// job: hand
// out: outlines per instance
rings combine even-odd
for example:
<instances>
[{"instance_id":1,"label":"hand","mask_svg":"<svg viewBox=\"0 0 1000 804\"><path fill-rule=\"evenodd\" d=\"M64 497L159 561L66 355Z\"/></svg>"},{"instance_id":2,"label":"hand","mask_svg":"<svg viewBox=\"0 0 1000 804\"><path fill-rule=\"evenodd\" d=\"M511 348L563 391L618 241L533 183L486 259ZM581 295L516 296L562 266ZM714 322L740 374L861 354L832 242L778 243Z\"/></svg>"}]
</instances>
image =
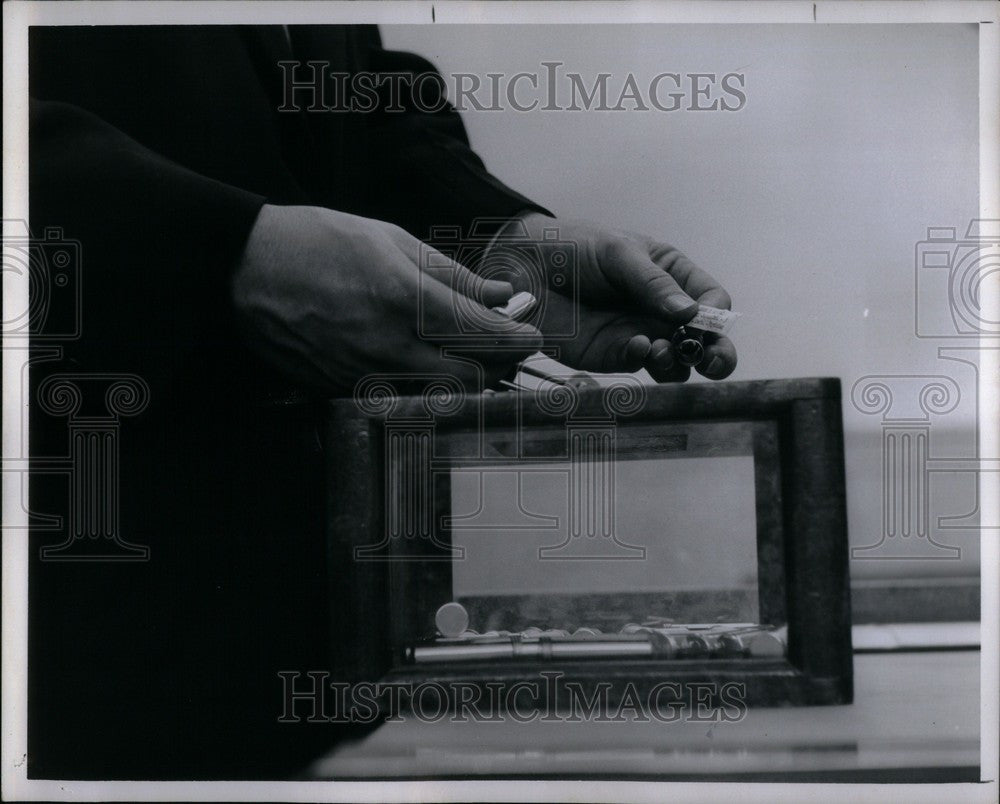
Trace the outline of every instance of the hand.
<instances>
[{"instance_id":1,"label":"hand","mask_svg":"<svg viewBox=\"0 0 1000 804\"><path fill-rule=\"evenodd\" d=\"M677 327L691 321L700 304L730 310L731 298L718 282L675 248L642 235L604 228L587 222L557 219L533 212L519 218L529 242L538 243L544 262L559 248L543 237L544 229L556 229L556 241L575 245L576 263L571 279L547 294L546 315L539 327L546 333L566 332L576 312L576 338L560 343L563 362L569 361L574 368L593 371L635 371L644 366L657 381L686 381L691 371L676 363L669 339ZM707 332L705 336L706 357L696 370L705 377L718 380L731 375L738 361L734 344L727 338ZM504 240L517 230L512 226L499 238L490 253L490 259L503 260ZM580 303L575 311L569 301L576 292ZM510 276L516 289L522 289L516 277Z\"/></svg>"},{"instance_id":2,"label":"hand","mask_svg":"<svg viewBox=\"0 0 1000 804\"><path fill-rule=\"evenodd\" d=\"M230 287L238 319L256 351L293 380L327 392L348 393L362 376L381 371L452 374L474 392L504 376L519 360L541 347L541 333L527 324L516 324L486 308L505 303L513 291L508 283L482 279L439 254L426 260L428 248L395 225L317 207L264 205L257 219ZM475 356L482 368L468 362L443 359L439 343L451 336L468 337L461 324L462 311L474 313L480 347Z\"/></svg>"},{"instance_id":3,"label":"hand","mask_svg":"<svg viewBox=\"0 0 1000 804\"><path fill-rule=\"evenodd\" d=\"M657 382L684 382L690 377L691 369L677 362L669 338L674 329L660 321L610 310L592 308L550 291L546 298L544 315L538 326L544 332L575 332L572 338L550 338L546 345L559 347L554 357L567 366L585 371L605 373L634 372L645 367ZM736 363L735 351L728 339L705 332L706 356L696 370L709 379L722 379L730 374Z\"/></svg>"}]
</instances>

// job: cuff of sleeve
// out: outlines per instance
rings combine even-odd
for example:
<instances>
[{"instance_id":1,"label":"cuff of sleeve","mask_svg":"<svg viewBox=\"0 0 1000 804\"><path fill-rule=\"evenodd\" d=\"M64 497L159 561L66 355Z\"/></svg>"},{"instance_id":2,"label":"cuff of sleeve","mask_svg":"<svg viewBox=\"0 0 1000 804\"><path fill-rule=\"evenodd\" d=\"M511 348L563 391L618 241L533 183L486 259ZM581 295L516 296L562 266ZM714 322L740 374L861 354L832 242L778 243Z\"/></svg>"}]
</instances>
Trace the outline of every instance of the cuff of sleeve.
<instances>
[{"instance_id":1,"label":"cuff of sleeve","mask_svg":"<svg viewBox=\"0 0 1000 804\"><path fill-rule=\"evenodd\" d=\"M514 215L507 219L499 219L483 222L480 231L490 239L484 250L484 260L488 260L500 236L510 234L515 225L519 223L524 217L533 212L555 219L556 216L544 208L537 205L533 204L520 210Z\"/></svg>"}]
</instances>

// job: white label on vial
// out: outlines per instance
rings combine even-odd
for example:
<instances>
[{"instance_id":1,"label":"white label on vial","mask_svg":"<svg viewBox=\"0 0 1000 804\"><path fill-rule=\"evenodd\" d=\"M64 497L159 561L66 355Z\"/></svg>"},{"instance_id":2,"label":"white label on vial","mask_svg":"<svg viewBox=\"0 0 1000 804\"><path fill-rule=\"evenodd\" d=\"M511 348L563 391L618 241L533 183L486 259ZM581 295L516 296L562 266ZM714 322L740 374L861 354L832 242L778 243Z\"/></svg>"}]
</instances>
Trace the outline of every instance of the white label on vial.
<instances>
[{"instance_id":1,"label":"white label on vial","mask_svg":"<svg viewBox=\"0 0 1000 804\"><path fill-rule=\"evenodd\" d=\"M686 325L688 326L722 335L727 335L742 313L701 305L696 316Z\"/></svg>"}]
</instances>

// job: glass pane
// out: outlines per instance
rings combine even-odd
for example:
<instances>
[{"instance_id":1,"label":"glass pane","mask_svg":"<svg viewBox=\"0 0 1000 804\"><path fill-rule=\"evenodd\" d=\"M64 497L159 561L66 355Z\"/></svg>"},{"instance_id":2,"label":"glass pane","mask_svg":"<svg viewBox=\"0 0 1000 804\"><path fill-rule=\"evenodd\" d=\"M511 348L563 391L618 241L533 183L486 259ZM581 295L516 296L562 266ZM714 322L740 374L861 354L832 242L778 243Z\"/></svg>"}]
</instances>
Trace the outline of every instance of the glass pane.
<instances>
[{"instance_id":1,"label":"glass pane","mask_svg":"<svg viewBox=\"0 0 1000 804\"><path fill-rule=\"evenodd\" d=\"M612 472L601 475L602 467L593 462L580 468L578 477L564 462L453 468L451 480L452 544L465 552L453 565L453 594L470 612L470 629L600 627L608 629L658 616L678 622L758 622L756 512L753 456L746 454L715 457L637 458L615 460ZM611 488L607 498L600 491L607 483Z\"/></svg>"}]
</instances>

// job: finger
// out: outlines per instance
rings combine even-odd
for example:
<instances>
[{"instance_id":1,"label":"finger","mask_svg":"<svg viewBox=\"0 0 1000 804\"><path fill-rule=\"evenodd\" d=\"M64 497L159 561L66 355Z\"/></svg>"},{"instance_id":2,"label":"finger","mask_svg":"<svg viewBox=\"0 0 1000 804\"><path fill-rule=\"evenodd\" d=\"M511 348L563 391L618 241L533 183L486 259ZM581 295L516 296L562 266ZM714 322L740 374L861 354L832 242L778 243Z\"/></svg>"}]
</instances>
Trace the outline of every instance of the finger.
<instances>
[{"instance_id":1,"label":"finger","mask_svg":"<svg viewBox=\"0 0 1000 804\"><path fill-rule=\"evenodd\" d=\"M682 287L670 272L651 261L649 250L635 240L619 239L607 244L599 258L601 268L610 283L626 295L630 301L640 305L656 317L674 324L686 324L697 313L698 303Z\"/></svg>"},{"instance_id":2,"label":"finger","mask_svg":"<svg viewBox=\"0 0 1000 804\"><path fill-rule=\"evenodd\" d=\"M664 338L659 338L653 342L648 356L644 366L652 377L658 382L686 382L690 376L690 367L683 365L677 361L674 347L670 341Z\"/></svg>"},{"instance_id":3,"label":"finger","mask_svg":"<svg viewBox=\"0 0 1000 804\"><path fill-rule=\"evenodd\" d=\"M732 303L729 295L717 280L690 260L687 256L670 245L662 243L653 243L650 248L650 258L660 269L672 276L683 290L700 304L723 309L731 309Z\"/></svg>"},{"instance_id":4,"label":"finger","mask_svg":"<svg viewBox=\"0 0 1000 804\"><path fill-rule=\"evenodd\" d=\"M702 294L696 296L697 300L699 304L720 309L730 310L732 305L731 297L726 290L720 287L716 287L706 291Z\"/></svg>"},{"instance_id":5,"label":"finger","mask_svg":"<svg viewBox=\"0 0 1000 804\"><path fill-rule=\"evenodd\" d=\"M492 348L513 349L525 355L533 353L543 346L543 337L539 330L530 324L515 321L484 306L463 294L452 291L449 287L425 273L419 281L421 325L420 331L429 341L466 339L470 346L483 346L485 352Z\"/></svg>"},{"instance_id":6,"label":"finger","mask_svg":"<svg viewBox=\"0 0 1000 804\"><path fill-rule=\"evenodd\" d=\"M661 325L654 321L623 317L610 320L592 335L579 360L574 361L574 368L599 372L636 372L646 364L651 347L651 337Z\"/></svg>"},{"instance_id":7,"label":"finger","mask_svg":"<svg viewBox=\"0 0 1000 804\"><path fill-rule=\"evenodd\" d=\"M705 357L697 367L697 371L708 379L719 380L726 378L735 370L737 363L737 355L735 346L730 339L711 333L706 333L704 341L705 351Z\"/></svg>"},{"instance_id":8,"label":"finger","mask_svg":"<svg viewBox=\"0 0 1000 804\"><path fill-rule=\"evenodd\" d=\"M510 282L483 278L434 249L425 246L422 256L420 268L426 276L432 277L454 291L487 307L493 307L505 304L511 297L514 291Z\"/></svg>"},{"instance_id":9,"label":"finger","mask_svg":"<svg viewBox=\"0 0 1000 804\"><path fill-rule=\"evenodd\" d=\"M495 307L504 305L513 296L514 292L511 283L503 281L488 279L480 279L481 284L479 295L472 297L487 307Z\"/></svg>"},{"instance_id":10,"label":"finger","mask_svg":"<svg viewBox=\"0 0 1000 804\"><path fill-rule=\"evenodd\" d=\"M674 361L661 361L653 363L646 362L645 368L653 379L659 383L681 383L685 382L689 379L691 371L690 367L682 365Z\"/></svg>"},{"instance_id":11,"label":"finger","mask_svg":"<svg viewBox=\"0 0 1000 804\"><path fill-rule=\"evenodd\" d=\"M660 375L665 375L674 369L676 363L672 348L669 340L660 338L653 341L645 366L652 376Z\"/></svg>"},{"instance_id":12,"label":"finger","mask_svg":"<svg viewBox=\"0 0 1000 804\"><path fill-rule=\"evenodd\" d=\"M651 347L650 339L646 335L640 334L634 335L626 342L621 359L624 366L624 370L630 372L638 371L642 367Z\"/></svg>"}]
</instances>

